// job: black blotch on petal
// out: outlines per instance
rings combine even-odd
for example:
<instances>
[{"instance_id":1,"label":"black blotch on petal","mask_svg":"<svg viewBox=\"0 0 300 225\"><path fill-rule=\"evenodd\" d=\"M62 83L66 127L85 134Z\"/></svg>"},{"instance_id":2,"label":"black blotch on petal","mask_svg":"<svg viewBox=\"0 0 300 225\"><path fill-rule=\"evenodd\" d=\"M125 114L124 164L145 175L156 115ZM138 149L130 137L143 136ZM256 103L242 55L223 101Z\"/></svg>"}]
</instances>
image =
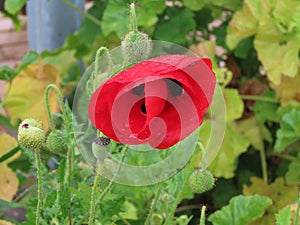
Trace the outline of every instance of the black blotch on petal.
<instances>
[{"instance_id":1,"label":"black blotch on petal","mask_svg":"<svg viewBox=\"0 0 300 225\"><path fill-rule=\"evenodd\" d=\"M144 94L144 90L145 84L141 84L141 85L135 87L131 90L134 95L141 96Z\"/></svg>"},{"instance_id":2,"label":"black blotch on petal","mask_svg":"<svg viewBox=\"0 0 300 225\"><path fill-rule=\"evenodd\" d=\"M145 103L144 102L141 106L141 111L143 114L147 114L146 107Z\"/></svg>"},{"instance_id":3,"label":"black blotch on petal","mask_svg":"<svg viewBox=\"0 0 300 225\"><path fill-rule=\"evenodd\" d=\"M167 85L168 89L170 92L172 96L178 96L182 95L183 91L182 84L178 81L174 79L166 78L164 79Z\"/></svg>"}]
</instances>

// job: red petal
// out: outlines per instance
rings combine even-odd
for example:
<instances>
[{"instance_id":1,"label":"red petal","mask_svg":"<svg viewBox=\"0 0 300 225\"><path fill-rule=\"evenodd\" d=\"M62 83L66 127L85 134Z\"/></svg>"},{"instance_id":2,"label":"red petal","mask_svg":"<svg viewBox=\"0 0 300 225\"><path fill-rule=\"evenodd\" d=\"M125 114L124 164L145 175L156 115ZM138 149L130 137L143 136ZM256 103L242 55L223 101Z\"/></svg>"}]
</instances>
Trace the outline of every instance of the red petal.
<instances>
[{"instance_id":1,"label":"red petal","mask_svg":"<svg viewBox=\"0 0 300 225\"><path fill-rule=\"evenodd\" d=\"M215 85L215 77L211 69L211 63L209 59L202 59L180 55L167 55L147 60L121 72L102 85L91 97L89 108L89 116L92 124L110 138L125 144L133 144L148 143L152 146L161 149L170 147L186 137L196 129L202 122L202 117L209 106L211 102ZM184 90L182 95L178 96L172 96L169 92L164 80L165 77L180 82ZM131 89L145 83L144 96L137 96L133 94ZM142 104L146 104L147 116L143 114L141 110Z\"/></svg>"}]
</instances>

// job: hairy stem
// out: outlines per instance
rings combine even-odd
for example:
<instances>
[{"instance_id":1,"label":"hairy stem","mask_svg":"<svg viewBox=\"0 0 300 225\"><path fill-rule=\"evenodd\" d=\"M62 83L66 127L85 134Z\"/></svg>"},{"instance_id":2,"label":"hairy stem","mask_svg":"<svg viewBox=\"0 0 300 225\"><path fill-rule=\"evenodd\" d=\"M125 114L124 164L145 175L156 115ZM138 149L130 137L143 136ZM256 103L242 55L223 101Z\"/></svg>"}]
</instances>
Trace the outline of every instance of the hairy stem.
<instances>
[{"instance_id":1,"label":"hairy stem","mask_svg":"<svg viewBox=\"0 0 300 225\"><path fill-rule=\"evenodd\" d=\"M150 225L151 223L151 219L155 209L155 207L159 198L162 188L163 184L162 186L162 182L161 181L158 185L158 187L156 192L155 197L151 204L149 213L148 214L148 215L144 224L146 225Z\"/></svg>"},{"instance_id":2,"label":"hairy stem","mask_svg":"<svg viewBox=\"0 0 300 225\"><path fill-rule=\"evenodd\" d=\"M89 212L90 214L88 222L89 225L93 225L95 221L96 202L96 191L99 184L100 179L101 175L100 171L101 169L100 165L99 167L99 171L96 172L96 176L95 177L93 186L91 195L90 204L90 208Z\"/></svg>"},{"instance_id":3,"label":"hairy stem","mask_svg":"<svg viewBox=\"0 0 300 225\"><path fill-rule=\"evenodd\" d=\"M8 95L11 89L12 85L12 80L11 82L10 80L9 85L4 96L2 100L0 98L0 109L1 111L4 107L5 102Z\"/></svg>"},{"instance_id":4,"label":"hairy stem","mask_svg":"<svg viewBox=\"0 0 300 225\"><path fill-rule=\"evenodd\" d=\"M132 3L130 5L130 27L131 31L136 32L138 32L137 21L136 13L135 9L135 5L136 4Z\"/></svg>"},{"instance_id":5,"label":"hairy stem","mask_svg":"<svg viewBox=\"0 0 300 225\"><path fill-rule=\"evenodd\" d=\"M101 22L95 17L79 8L75 5L67 0L61 0L62 2L71 8L75 10L91 21L93 22L100 27L101 27Z\"/></svg>"},{"instance_id":6,"label":"hairy stem","mask_svg":"<svg viewBox=\"0 0 300 225\"><path fill-rule=\"evenodd\" d=\"M298 220L300 211L300 193L299 191L298 198L298 203L296 211L295 221L294 224L297 225L298 224Z\"/></svg>"},{"instance_id":7,"label":"hairy stem","mask_svg":"<svg viewBox=\"0 0 300 225\"><path fill-rule=\"evenodd\" d=\"M63 121L64 121L67 134L67 140L66 140L68 148L67 155L66 173L65 176L64 182L69 188L71 185L72 180L71 173L72 175L73 161L73 150L71 147L71 123L69 120L66 108L65 107L63 100L63 96L60 90L56 85L52 84L48 85L45 91L45 95L46 107L50 125L51 130L55 132L55 127L53 119L51 115L51 111L49 101L49 92L51 89L55 91L58 97L58 102L63 115ZM69 225L73 224L72 223L71 208L71 197L69 192L68 197L70 206L69 207Z\"/></svg>"},{"instance_id":8,"label":"hairy stem","mask_svg":"<svg viewBox=\"0 0 300 225\"><path fill-rule=\"evenodd\" d=\"M99 71L99 58L102 54L104 51L107 55L108 62L109 68L109 73L112 68L113 64L109 51L106 47L101 47L97 50L95 58L95 75L97 75Z\"/></svg>"},{"instance_id":9,"label":"hairy stem","mask_svg":"<svg viewBox=\"0 0 300 225\"><path fill-rule=\"evenodd\" d=\"M38 189L38 199L36 213L36 218L35 223L36 225L40 225L41 216L42 202L42 179L41 164L40 149L36 149L35 152L36 163L37 171Z\"/></svg>"},{"instance_id":10,"label":"hairy stem","mask_svg":"<svg viewBox=\"0 0 300 225\"><path fill-rule=\"evenodd\" d=\"M240 97L244 100L262 101L274 103L279 103L279 100L269 97L265 96L248 95L240 95Z\"/></svg>"}]
</instances>

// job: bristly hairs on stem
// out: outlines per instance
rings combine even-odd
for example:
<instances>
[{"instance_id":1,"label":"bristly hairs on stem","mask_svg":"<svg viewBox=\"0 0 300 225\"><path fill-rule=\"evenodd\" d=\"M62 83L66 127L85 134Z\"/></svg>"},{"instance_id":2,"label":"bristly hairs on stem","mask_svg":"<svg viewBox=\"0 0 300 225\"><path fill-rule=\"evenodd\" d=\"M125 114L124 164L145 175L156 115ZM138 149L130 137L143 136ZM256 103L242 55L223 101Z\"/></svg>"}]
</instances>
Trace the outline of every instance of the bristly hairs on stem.
<instances>
[{"instance_id":1,"label":"bristly hairs on stem","mask_svg":"<svg viewBox=\"0 0 300 225\"><path fill-rule=\"evenodd\" d=\"M163 184L162 182L158 183L157 192L156 190L155 197L152 202L150 208L148 215L144 224L146 225L150 225L151 223L151 219L155 209L155 207L159 198L163 185Z\"/></svg>"},{"instance_id":2,"label":"bristly hairs on stem","mask_svg":"<svg viewBox=\"0 0 300 225\"><path fill-rule=\"evenodd\" d=\"M49 120L51 131L55 132L55 127L53 119L51 115L51 111L49 101L49 92L52 88L55 91L58 96L58 101L61 111L62 111L63 119L65 126L67 134L67 139L66 139L68 151L67 149L67 160L66 171L64 180L64 184L68 186L69 187L71 186L72 178L71 176L73 167L73 150L71 147L71 122L69 119L66 107L63 101L63 96L60 90L56 85L52 84L49 84L51 85L48 85L45 91L45 94L46 108ZM69 205L69 225L72 225L71 206L71 198L70 193L68 193Z\"/></svg>"},{"instance_id":3,"label":"bristly hairs on stem","mask_svg":"<svg viewBox=\"0 0 300 225\"><path fill-rule=\"evenodd\" d=\"M112 59L110 55L110 53L108 49L109 48L104 47L100 47L97 51L96 53L95 60L95 71L94 69L95 76L97 76L99 71L99 57L104 53L108 54L107 55L109 69L108 71L108 75L111 72L113 64Z\"/></svg>"},{"instance_id":4,"label":"bristly hairs on stem","mask_svg":"<svg viewBox=\"0 0 300 225\"><path fill-rule=\"evenodd\" d=\"M136 4L132 3L130 5L130 30L137 33L138 31L137 22L137 18L135 9L135 5Z\"/></svg>"},{"instance_id":5,"label":"bristly hairs on stem","mask_svg":"<svg viewBox=\"0 0 300 225\"><path fill-rule=\"evenodd\" d=\"M35 154L37 170L38 189L38 199L36 213L36 219L35 221L36 225L40 225L41 220L42 202L43 197L42 196L42 189L43 185L42 180L41 161L40 150L42 149L35 149Z\"/></svg>"}]
</instances>

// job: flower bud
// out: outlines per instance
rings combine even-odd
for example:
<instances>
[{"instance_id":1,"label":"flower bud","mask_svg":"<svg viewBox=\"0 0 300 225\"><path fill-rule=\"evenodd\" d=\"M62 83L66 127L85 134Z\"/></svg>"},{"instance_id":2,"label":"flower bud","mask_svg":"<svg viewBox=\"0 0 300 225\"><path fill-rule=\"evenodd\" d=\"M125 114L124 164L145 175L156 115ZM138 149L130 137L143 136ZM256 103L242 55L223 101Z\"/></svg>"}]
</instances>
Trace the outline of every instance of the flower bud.
<instances>
[{"instance_id":1,"label":"flower bud","mask_svg":"<svg viewBox=\"0 0 300 225\"><path fill-rule=\"evenodd\" d=\"M46 145L48 149L52 152L56 154L63 153L67 152L66 137L62 131L58 130L55 131L51 131L47 138Z\"/></svg>"},{"instance_id":2,"label":"flower bud","mask_svg":"<svg viewBox=\"0 0 300 225\"><path fill-rule=\"evenodd\" d=\"M130 31L124 38L124 39L121 44L122 52L125 59L127 63L136 63L142 61L146 59L150 56L152 49L152 42L149 36L146 34L139 31Z\"/></svg>"},{"instance_id":3,"label":"flower bud","mask_svg":"<svg viewBox=\"0 0 300 225\"><path fill-rule=\"evenodd\" d=\"M195 170L197 171L193 171L189 178L189 186L192 192L195 193L200 194L205 192L213 188L215 181L215 180L212 174L207 170Z\"/></svg>"},{"instance_id":4,"label":"flower bud","mask_svg":"<svg viewBox=\"0 0 300 225\"><path fill-rule=\"evenodd\" d=\"M41 149L44 143L45 139L45 133L43 129L43 126L41 122L34 119L26 119L19 125L18 132L18 141L21 146L28 149L32 150L36 150Z\"/></svg>"}]
</instances>

